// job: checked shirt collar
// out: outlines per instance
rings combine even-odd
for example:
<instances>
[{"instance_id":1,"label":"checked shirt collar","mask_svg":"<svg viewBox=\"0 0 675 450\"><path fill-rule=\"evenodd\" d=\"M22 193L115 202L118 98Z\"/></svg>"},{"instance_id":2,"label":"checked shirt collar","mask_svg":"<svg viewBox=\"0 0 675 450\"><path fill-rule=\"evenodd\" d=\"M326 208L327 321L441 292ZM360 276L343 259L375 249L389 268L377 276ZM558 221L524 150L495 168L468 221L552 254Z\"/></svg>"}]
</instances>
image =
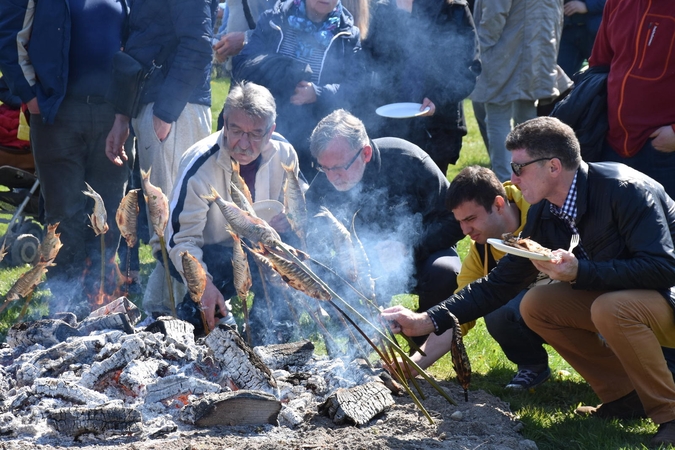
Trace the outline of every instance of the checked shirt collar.
<instances>
[{"instance_id":1,"label":"checked shirt collar","mask_svg":"<svg viewBox=\"0 0 675 450\"><path fill-rule=\"evenodd\" d=\"M559 208L555 205L551 203L550 208L551 213L565 222L568 227L573 234L579 235L579 231L575 223L577 215L577 196L578 192L577 187L577 182L578 170L577 170L567 196L561 208ZM580 242L578 247L580 255L577 257L580 259L589 259L587 254L583 248L583 243Z\"/></svg>"}]
</instances>

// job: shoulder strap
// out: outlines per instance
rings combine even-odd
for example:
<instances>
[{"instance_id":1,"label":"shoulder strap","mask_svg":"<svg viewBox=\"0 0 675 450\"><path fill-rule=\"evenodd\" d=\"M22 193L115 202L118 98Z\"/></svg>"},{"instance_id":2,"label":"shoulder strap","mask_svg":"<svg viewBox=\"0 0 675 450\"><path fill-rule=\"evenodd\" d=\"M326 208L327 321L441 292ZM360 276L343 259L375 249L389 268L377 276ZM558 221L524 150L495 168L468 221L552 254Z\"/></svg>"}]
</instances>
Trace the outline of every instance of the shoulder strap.
<instances>
[{"instance_id":1,"label":"shoulder strap","mask_svg":"<svg viewBox=\"0 0 675 450\"><path fill-rule=\"evenodd\" d=\"M256 23L252 16L248 2L248 0L242 0L242 5L244 13L249 29L253 30L256 26Z\"/></svg>"}]
</instances>

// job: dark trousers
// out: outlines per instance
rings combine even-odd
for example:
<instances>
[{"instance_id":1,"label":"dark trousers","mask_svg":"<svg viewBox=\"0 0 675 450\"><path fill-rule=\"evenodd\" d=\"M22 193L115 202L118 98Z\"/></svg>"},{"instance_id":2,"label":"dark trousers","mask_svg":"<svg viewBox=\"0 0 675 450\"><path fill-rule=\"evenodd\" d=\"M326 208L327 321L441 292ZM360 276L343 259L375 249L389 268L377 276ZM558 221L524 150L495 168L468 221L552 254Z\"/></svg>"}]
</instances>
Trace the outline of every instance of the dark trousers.
<instances>
[{"instance_id":1,"label":"dark trousers","mask_svg":"<svg viewBox=\"0 0 675 450\"><path fill-rule=\"evenodd\" d=\"M436 252L430 255L423 264L418 267L416 275L417 284L413 292L419 295L419 303L418 312L425 311L443 301L451 296L457 288L457 275L461 269L461 261L454 247L449 249Z\"/></svg>"},{"instance_id":2,"label":"dark trousers","mask_svg":"<svg viewBox=\"0 0 675 450\"><path fill-rule=\"evenodd\" d=\"M597 34L589 31L585 24L571 24L564 27L561 37L557 63L565 72L570 77L580 70L585 60L590 57L594 42Z\"/></svg>"},{"instance_id":3,"label":"dark trousers","mask_svg":"<svg viewBox=\"0 0 675 450\"><path fill-rule=\"evenodd\" d=\"M520 313L520 304L527 290L523 290L519 295L500 308L484 316L485 323L489 333L498 343L509 360L516 364L519 369L528 369L539 373L548 367L548 355L543 346L544 340L538 335L527 327Z\"/></svg>"},{"instance_id":4,"label":"dark trousers","mask_svg":"<svg viewBox=\"0 0 675 450\"><path fill-rule=\"evenodd\" d=\"M32 116L31 121L31 141L45 209L45 221L49 224L60 223L57 230L63 245L55 261L56 265L49 268L47 275L50 289L53 295L52 307L62 311L66 304L81 297L84 291L81 278L87 265L91 267L85 279L84 288L96 291L100 280L100 239L90 227L88 215L92 213L95 202L81 192L86 189L85 180L102 198L106 207L109 230L105 235L106 260L114 260L120 236L114 217L122 197L129 174L128 166L117 167L105 155L105 140L114 120L114 109L100 99L94 102L66 97L63 101L53 124L43 124L41 116Z\"/></svg>"}]
</instances>

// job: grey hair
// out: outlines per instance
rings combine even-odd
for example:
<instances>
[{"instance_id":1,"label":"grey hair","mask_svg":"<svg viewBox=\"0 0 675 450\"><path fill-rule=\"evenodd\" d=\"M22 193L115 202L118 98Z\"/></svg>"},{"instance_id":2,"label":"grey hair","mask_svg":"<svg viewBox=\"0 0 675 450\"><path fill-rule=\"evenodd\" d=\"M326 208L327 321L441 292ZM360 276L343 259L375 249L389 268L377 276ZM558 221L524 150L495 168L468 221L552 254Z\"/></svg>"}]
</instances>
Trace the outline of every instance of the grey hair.
<instances>
[{"instance_id":1,"label":"grey hair","mask_svg":"<svg viewBox=\"0 0 675 450\"><path fill-rule=\"evenodd\" d=\"M311 154L314 158L318 158L321 154L334 139L339 137L344 138L353 150L361 149L369 143L369 139L364 125L362 121L344 109L338 109L322 119L314 129L310 138L310 150Z\"/></svg>"},{"instance_id":2,"label":"grey hair","mask_svg":"<svg viewBox=\"0 0 675 450\"><path fill-rule=\"evenodd\" d=\"M226 118L233 110L241 110L250 117L266 120L267 130L276 122L276 104L274 98L267 88L251 82L239 82L233 85L228 95L224 107L223 114Z\"/></svg>"}]
</instances>

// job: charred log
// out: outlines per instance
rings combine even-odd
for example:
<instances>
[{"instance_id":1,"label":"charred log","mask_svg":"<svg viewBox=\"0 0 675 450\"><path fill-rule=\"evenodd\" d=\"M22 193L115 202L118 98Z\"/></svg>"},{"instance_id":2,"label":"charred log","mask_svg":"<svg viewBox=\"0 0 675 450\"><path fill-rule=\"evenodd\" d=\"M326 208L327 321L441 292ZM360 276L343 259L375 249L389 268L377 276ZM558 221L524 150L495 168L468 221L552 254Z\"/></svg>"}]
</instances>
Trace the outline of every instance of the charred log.
<instances>
[{"instance_id":1,"label":"charred log","mask_svg":"<svg viewBox=\"0 0 675 450\"><path fill-rule=\"evenodd\" d=\"M15 324L8 331L7 338L7 342L12 348L25 347L29 347L36 344L40 344L46 349L64 341L71 336L76 336L80 334L78 330L65 322L61 320L51 319L44 319L32 322Z\"/></svg>"},{"instance_id":2,"label":"charred log","mask_svg":"<svg viewBox=\"0 0 675 450\"><path fill-rule=\"evenodd\" d=\"M33 393L48 397L61 398L76 404L81 404L85 405L89 404L98 405L108 402L107 396L79 385L75 381L50 378L39 378L34 381L33 386Z\"/></svg>"},{"instance_id":3,"label":"charred log","mask_svg":"<svg viewBox=\"0 0 675 450\"><path fill-rule=\"evenodd\" d=\"M177 347L184 348L194 345L194 326L188 322L168 316L162 316L145 328L145 331L151 333L160 333L164 335L167 342L171 343L171 342L175 343Z\"/></svg>"},{"instance_id":4,"label":"charred log","mask_svg":"<svg viewBox=\"0 0 675 450\"><path fill-rule=\"evenodd\" d=\"M90 388L94 386L100 377L110 371L124 367L130 362L140 356L143 352L145 348L144 342L138 336L124 341L120 349L108 358L102 361L93 363L89 371L82 374L81 383L82 385Z\"/></svg>"},{"instance_id":5,"label":"charred log","mask_svg":"<svg viewBox=\"0 0 675 450\"><path fill-rule=\"evenodd\" d=\"M235 392L227 392L207 396L187 406L182 414L182 420L200 427L209 427L218 425L233 426L242 425L277 424L277 418L281 408L281 403L271 394L259 391L240 390Z\"/></svg>"},{"instance_id":6,"label":"charred log","mask_svg":"<svg viewBox=\"0 0 675 450\"><path fill-rule=\"evenodd\" d=\"M134 328L126 314L121 312L106 315L94 316L95 317L90 316L85 319L79 324L78 328L83 335L87 335L95 331L104 330L119 330L129 334L134 334Z\"/></svg>"},{"instance_id":7,"label":"charred log","mask_svg":"<svg viewBox=\"0 0 675 450\"><path fill-rule=\"evenodd\" d=\"M253 351L239 335L236 331L226 325L219 325L205 338L205 343L212 351L216 360L220 363L224 371L238 388L256 390L272 393L276 392L277 384L270 370L260 358Z\"/></svg>"},{"instance_id":8,"label":"charred log","mask_svg":"<svg viewBox=\"0 0 675 450\"><path fill-rule=\"evenodd\" d=\"M145 399L145 403L151 403L174 397L183 394L193 394L216 393L221 390L221 386L215 383L193 377L187 377L183 375L173 375L162 378L147 386L147 393Z\"/></svg>"},{"instance_id":9,"label":"charred log","mask_svg":"<svg viewBox=\"0 0 675 450\"><path fill-rule=\"evenodd\" d=\"M119 297L119 298L91 312L89 318L99 317L113 314L122 313L127 317L129 323L133 326L138 322L141 316L141 312L134 304L125 297Z\"/></svg>"},{"instance_id":10,"label":"charred log","mask_svg":"<svg viewBox=\"0 0 675 450\"><path fill-rule=\"evenodd\" d=\"M313 354L314 348L314 344L308 340L261 347L255 347L253 350L260 358L271 370L286 369L290 366L302 366L307 363Z\"/></svg>"},{"instance_id":11,"label":"charred log","mask_svg":"<svg viewBox=\"0 0 675 450\"><path fill-rule=\"evenodd\" d=\"M48 413L48 424L57 431L75 437L86 433L101 434L135 434L142 431L142 424L141 413L131 408L119 407L97 407L95 408L62 408L54 410Z\"/></svg>"},{"instance_id":12,"label":"charred log","mask_svg":"<svg viewBox=\"0 0 675 450\"><path fill-rule=\"evenodd\" d=\"M353 423L359 426L367 424L372 418L385 411L395 403L388 388L381 383L377 382L371 382L366 384L347 389L339 389L326 400L320 407L320 411L331 418L333 422L339 425L347 423Z\"/></svg>"}]
</instances>

